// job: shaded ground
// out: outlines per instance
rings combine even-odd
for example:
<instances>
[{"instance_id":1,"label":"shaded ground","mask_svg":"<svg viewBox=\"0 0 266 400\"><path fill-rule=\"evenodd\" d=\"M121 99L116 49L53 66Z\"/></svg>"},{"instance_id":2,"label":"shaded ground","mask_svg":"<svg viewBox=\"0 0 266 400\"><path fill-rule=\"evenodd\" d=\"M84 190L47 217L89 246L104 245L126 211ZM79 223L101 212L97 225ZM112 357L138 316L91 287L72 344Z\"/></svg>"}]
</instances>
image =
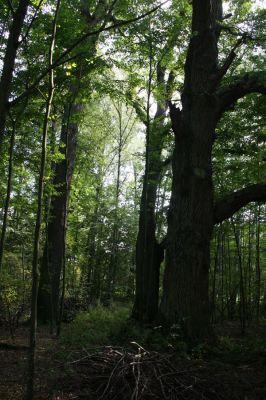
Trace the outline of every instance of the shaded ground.
<instances>
[{"instance_id":1,"label":"shaded ground","mask_svg":"<svg viewBox=\"0 0 266 400\"><path fill-rule=\"evenodd\" d=\"M125 349L120 347L102 347L91 351L83 349L77 352L62 348L57 339L51 338L45 329L40 329L38 338L37 359L36 400L50 399L55 400L86 399L91 400L162 399L187 399L228 400L232 399L245 400L266 400L266 330L265 325L251 330L245 339L238 336L238 331L234 325L227 325L218 330L222 338L217 346L199 346L193 350L193 354L181 357L175 353L167 353L149 352L134 343ZM0 400L11 400L22 399L25 386L27 351L27 330L23 328L17 330L15 340L8 339L8 332L0 330ZM229 331L233 337L229 339Z\"/></svg>"}]
</instances>

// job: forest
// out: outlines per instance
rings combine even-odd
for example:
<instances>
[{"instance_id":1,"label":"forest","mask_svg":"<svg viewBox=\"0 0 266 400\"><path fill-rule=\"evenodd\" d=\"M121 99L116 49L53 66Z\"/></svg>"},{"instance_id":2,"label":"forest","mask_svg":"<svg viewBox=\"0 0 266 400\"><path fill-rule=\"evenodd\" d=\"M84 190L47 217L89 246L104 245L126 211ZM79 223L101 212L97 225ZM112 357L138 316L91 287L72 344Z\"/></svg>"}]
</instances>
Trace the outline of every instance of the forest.
<instances>
[{"instance_id":1,"label":"forest","mask_svg":"<svg viewBox=\"0 0 266 400\"><path fill-rule=\"evenodd\" d=\"M266 101L265 42L266 1L260 0L0 0L0 400L137 400L141 399L230 400L266 400Z\"/></svg>"}]
</instances>

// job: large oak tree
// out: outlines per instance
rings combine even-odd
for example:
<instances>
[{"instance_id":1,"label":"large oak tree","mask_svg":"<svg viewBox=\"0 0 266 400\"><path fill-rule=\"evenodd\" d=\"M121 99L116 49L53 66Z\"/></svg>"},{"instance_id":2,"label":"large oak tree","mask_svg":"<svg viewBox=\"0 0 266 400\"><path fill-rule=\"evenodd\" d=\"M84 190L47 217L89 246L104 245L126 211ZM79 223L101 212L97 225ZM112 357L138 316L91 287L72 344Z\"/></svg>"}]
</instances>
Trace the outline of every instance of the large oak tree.
<instances>
[{"instance_id":1,"label":"large oak tree","mask_svg":"<svg viewBox=\"0 0 266 400\"><path fill-rule=\"evenodd\" d=\"M233 50L222 65L218 65L218 43L221 32L223 15L221 0L193 0L192 4L193 10L191 36L186 58L184 87L181 99L182 107L176 108L173 104L170 111L173 129L175 134L175 146L172 166L173 170L172 192L168 217L168 227L165 270L163 294L160 310L163 318L169 324L178 323L182 326L187 337L201 339L209 334L209 307L208 288L210 257L210 244L214 224L228 217L249 201L266 200L265 186L253 186L228 196L215 204L212 174L212 150L215 137L215 130L222 115L235 104L237 100L250 93L256 92L265 94L266 88L262 81L262 72L249 72L234 79L233 83L226 85L223 79L235 57Z\"/></svg>"}]
</instances>

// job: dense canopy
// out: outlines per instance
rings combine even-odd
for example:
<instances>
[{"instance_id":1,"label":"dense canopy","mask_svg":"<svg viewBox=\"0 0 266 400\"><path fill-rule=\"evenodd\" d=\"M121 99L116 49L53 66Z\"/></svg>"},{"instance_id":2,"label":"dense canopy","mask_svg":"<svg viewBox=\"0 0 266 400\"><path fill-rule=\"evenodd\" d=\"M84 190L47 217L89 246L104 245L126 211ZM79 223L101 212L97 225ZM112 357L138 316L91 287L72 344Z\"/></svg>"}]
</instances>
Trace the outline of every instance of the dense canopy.
<instances>
[{"instance_id":1,"label":"dense canopy","mask_svg":"<svg viewBox=\"0 0 266 400\"><path fill-rule=\"evenodd\" d=\"M68 325L91 316L97 337L97 316L113 314L118 327L120 318L134 328L128 339L134 342L137 329L141 329L143 339L146 331L156 329L159 340L178 353L180 342L192 347L219 338L217 326L231 322L244 335L252 325L257 330L266 317L266 148L265 1L210 0L1 0L0 6L0 329L8 329L12 338L23 324L29 324L28 368L26 398L33 399L38 327L49 326L50 333L66 340ZM112 391L107 385L100 398L110 398ZM200 387L198 398L214 398ZM142 399L140 390L134 389L131 399ZM155 356L154 369L159 368L162 359ZM121 317L118 311L121 307L129 310ZM124 357L130 365L132 355Z\"/></svg>"}]
</instances>

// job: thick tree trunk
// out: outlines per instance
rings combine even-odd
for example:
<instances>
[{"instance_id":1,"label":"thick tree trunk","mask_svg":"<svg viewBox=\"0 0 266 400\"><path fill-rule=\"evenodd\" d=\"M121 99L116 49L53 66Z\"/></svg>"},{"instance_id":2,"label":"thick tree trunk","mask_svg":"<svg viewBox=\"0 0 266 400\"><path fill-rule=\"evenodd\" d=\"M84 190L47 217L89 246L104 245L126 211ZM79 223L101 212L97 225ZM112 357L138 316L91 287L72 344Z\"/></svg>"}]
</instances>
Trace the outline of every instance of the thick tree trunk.
<instances>
[{"instance_id":1,"label":"thick tree trunk","mask_svg":"<svg viewBox=\"0 0 266 400\"><path fill-rule=\"evenodd\" d=\"M64 239L65 231L67 206L74 165L78 130L78 122L74 120L76 116L81 110L82 106L75 103L65 107L62 125L61 136L61 142L64 146L61 151L66 153L65 158L56 165L54 179L53 183L57 190L57 195L52 197L50 208L50 220L48 224L48 240L45 245L43 261L41 266L40 285L38 300L38 315L40 319L44 321L51 320L58 321L59 315L60 279L63 264L64 254Z\"/></svg>"},{"instance_id":2,"label":"thick tree trunk","mask_svg":"<svg viewBox=\"0 0 266 400\"><path fill-rule=\"evenodd\" d=\"M181 325L186 336L192 339L205 337L209 330L209 305L208 290L210 255L210 243L213 227L213 194L211 156L214 134L216 123L214 98L211 93L211 77L217 72L217 43L218 35L216 21L220 16L221 1L212 1L212 7L209 1L193 0L192 36L189 46L185 68L185 83L182 98L182 111L172 106L170 114L175 135L175 147L173 159L173 173L172 192L168 217L168 227L166 253L166 263L161 311L162 317L169 325L177 323Z\"/></svg>"},{"instance_id":3,"label":"thick tree trunk","mask_svg":"<svg viewBox=\"0 0 266 400\"><path fill-rule=\"evenodd\" d=\"M3 66L1 78L0 83L0 154L1 156L1 151L3 139L6 120L8 103L9 97L10 96L13 73L15 64L15 60L19 43L19 39L22 29L28 6L30 2L29 0L20 0L17 10L13 13L13 20L9 32L9 37L8 37L5 55L3 62Z\"/></svg>"},{"instance_id":4,"label":"thick tree trunk","mask_svg":"<svg viewBox=\"0 0 266 400\"><path fill-rule=\"evenodd\" d=\"M142 120L146 125L146 151L145 170L140 207L139 223L139 227L136 245L136 287L135 300L133 310L133 317L141 323L149 323L154 321L158 315L159 289L160 266L164 258L164 247L157 242L156 235L156 203L157 191L163 169L162 152L165 138L169 133L169 128L165 123L166 115L168 108L168 102L171 92L174 76L171 71L166 81L165 77L165 70L158 62L157 67L157 87L164 90L164 101L157 100L157 110L152 124L150 124L149 108L150 108L149 100L151 85L151 80L149 84L147 111L146 119ZM150 80L151 78L151 63L150 65Z\"/></svg>"},{"instance_id":5,"label":"thick tree trunk","mask_svg":"<svg viewBox=\"0 0 266 400\"><path fill-rule=\"evenodd\" d=\"M145 167L148 169L148 175L146 183L144 182L141 199L140 209L139 226L136 247L136 291L133 315L139 322L150 322L154 321L158 313L160 265L164 257L164 249L158 242L156 238L156 228L155 211L157 190L162 169L161 155L163 144L163 140L158 126L158 130L154 128L151 132L149 165Z\"/></svg>"},{"instance_id":6,"label":"thick tree trunk","mask_svg":"<svg viewBox=\"0 0 266 400\"><path fill-rule=\"evenodd\" d=\"M149 189L149 193L147 196L148 207L146 211L143 206L144 200L142 194L140 215L139 222L139 228L136 247L136 291L133 315L139 322L153 322L157 316L158 311L159 291L159 285L160 265L163 260L164 254L164 250L160 246L156 239L155 232L156 227L155 220L155 213L154 211L156 199L156 193L157 185L153 185Z\"/></svg>"},{"instance_id":7,"label":"thick tree trunk","mask_svg":"<svg viewBox=\"0 0 266 400\"><path fill-rule=\"evenodd\" d=\"M175 148L173 158L173 172L172 193L168 218L168 226L166 256L166 263L161 313L164 320L170 325L178 323L182 325L188 338L198 340L204 338L209 333L209 305L208 292L210 249L210 241L214 223L220 222L231 215L241 207L254 199L259 202L265 200L265 192L255 197L257 186L237 192L232 196L224 199L214 207L212 177L211 156L215 130L218 121L224 112L234 105L238 99L252 92L266 93L266 88L261 79L262 72L250 73L238 79L231 85L219 87L235 56L233 50L228 56L220 68L217 63L218 57L217 45L220 31L219 21L222 17L222 0L193 0L192 32L185 65L185 79L182 97L182 111L172 106L170 112L175 138Z\"/></svg>"},{"instance_id":8,"label":"thick tree trunk","mask_svg":"<svg viewBox=\"0 0 266 400\"><path fill-rule=\"evenodd\" d=\"M213 190L211 174L211 153L212 137L214 129L208 105L202 98L193 107L192 116L184 113L182 127L176 139L173 167L173 176L172 193L168 218L168 225L166 259L166 266L164 280L164 291L161 306L161 310L163 317L169 324L178 323L182 324L186 334L190 337L198 336L203 337L208 333L209 325L209 307L208 290L210 255L210 243L213 226L212 210L213 204Z\"/></svg>"}]
</instances>

